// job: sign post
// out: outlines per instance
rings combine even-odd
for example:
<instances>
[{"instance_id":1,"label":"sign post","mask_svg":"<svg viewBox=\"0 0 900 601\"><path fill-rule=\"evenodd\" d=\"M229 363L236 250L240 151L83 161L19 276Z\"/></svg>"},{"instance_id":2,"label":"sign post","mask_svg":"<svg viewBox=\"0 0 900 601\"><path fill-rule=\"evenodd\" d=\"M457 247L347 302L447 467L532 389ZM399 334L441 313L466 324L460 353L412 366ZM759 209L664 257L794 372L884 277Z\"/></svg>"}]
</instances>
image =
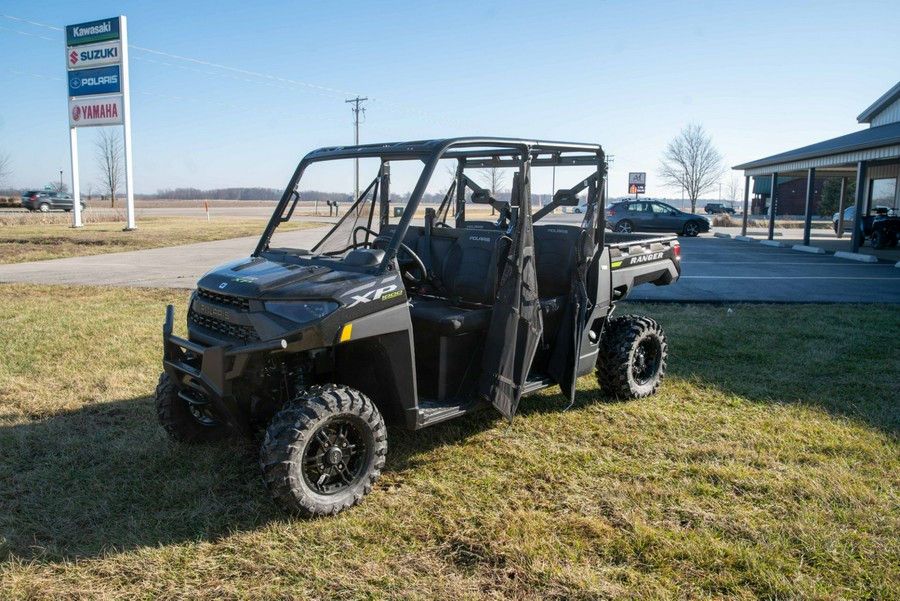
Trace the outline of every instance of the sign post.
<instances>
[{"instance_id":1,"label":"sign post","mask_svg":"<svg viewBox=\"0 0 900 601\"><path fill-rule=\"evenodd\" d=\"M82 227L78 169L77 128L99 126L122 125L124 129L124 163L126 194L126 232L135 229L131 144L129 76L127 55L128 51L126 17L121 16L79 24L66 26L66 61L68 73L69 121L74 205L73 210L73 227Z\"/></svg>"}]
</instances>

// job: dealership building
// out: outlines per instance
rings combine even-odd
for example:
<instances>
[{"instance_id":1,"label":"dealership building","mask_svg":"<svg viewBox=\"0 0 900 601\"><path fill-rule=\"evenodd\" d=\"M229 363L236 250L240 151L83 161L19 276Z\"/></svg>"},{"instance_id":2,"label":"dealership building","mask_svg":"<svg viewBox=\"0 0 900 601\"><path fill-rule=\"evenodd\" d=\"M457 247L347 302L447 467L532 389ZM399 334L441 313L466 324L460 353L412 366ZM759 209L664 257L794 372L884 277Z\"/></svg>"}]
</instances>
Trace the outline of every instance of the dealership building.
<instances>
[{"instance_id":1,"label":"dealership building","mask_svg":"<svg viewBox=\"0 0 900 601\"><path fill-rule=\"evenodd\" d=\"M859 123L870 125L867 129L745 163L733 168L744 172L745 181L743 230L746 234L746 215L756 209L774 209L769 212L769 240L773 238L776 215L797 214L802 206L804 219L804 244L809 244L811 224L824 179L837 179L841 181L839 213L843 216L845 207L855 206L855 215L865 215L877 207L885 207L900 215L900 187L897 180L900 175L900 82L879 98L856 118ZM852 228L851 251L856 253L863 242L859 228ZM864 183L856 186L855 194L851 197L847 193L849 180ZM788 189L800 198L786 198ZM754 206L750 206L751 193L755 195ZM779 206L780 195L784 202Z\"/></svg>"}]
</instances>

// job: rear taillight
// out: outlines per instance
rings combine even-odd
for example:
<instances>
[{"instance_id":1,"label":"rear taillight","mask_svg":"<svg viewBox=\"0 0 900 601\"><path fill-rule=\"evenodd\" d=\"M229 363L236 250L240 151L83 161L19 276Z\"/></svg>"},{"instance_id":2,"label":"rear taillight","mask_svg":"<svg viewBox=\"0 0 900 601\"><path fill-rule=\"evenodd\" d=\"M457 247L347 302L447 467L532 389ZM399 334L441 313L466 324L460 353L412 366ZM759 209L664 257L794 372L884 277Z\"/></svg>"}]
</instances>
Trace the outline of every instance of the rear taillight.
<instances>
[{"instance_id":1,"label":"rear taillight","mask_svg":"<svg viewBox=\"0 0 900 601\"><path fill-rule=\"evenodd\" d=\"M608 210L607 213L607 217L610 217L615 215L617 211L613 210Z\"/></svg>"},{"instance_id":2,"label":"rear taillight","mask_svg":"<svg viewBox=\"0 0 900 601\"><path fill-rule=\"evenodd\" d=\"M680 245L681 244L676 241L674 244L674 253L676 257L680 259Z\"/></svg>"}]
</instances>

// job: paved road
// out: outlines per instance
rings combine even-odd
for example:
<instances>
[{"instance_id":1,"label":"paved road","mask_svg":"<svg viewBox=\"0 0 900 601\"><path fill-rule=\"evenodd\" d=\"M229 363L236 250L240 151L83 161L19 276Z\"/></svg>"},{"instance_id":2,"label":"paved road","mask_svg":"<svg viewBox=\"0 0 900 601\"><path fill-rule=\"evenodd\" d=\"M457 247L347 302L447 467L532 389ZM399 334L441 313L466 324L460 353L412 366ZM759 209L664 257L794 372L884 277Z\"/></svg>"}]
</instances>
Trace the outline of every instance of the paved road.
<instances>
[{"instance_id":1,"label":"paved road","mask_svg":"<svg viewBox=\"0 0 900 601\"><path fill-rule=\"evenodd\" d=\"M16 264L0 265L0 282L16 282L58 284L78 284L134 287L192 288L203 274L222 263L246 257L255 249L259 236L192 244L182 246ZM301 248L311 248L329 228L323 227L281 234L280 242Z\"/></svg>"}]
</instances>

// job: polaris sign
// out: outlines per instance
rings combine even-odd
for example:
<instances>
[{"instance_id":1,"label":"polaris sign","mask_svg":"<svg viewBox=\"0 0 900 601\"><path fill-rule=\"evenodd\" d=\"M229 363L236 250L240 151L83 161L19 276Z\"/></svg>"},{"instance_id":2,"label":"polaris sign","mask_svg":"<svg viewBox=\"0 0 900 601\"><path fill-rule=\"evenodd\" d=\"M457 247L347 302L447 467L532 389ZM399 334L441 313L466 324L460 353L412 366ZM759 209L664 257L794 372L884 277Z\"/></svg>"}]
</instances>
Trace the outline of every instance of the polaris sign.
<instances>
[{"instance_id":1,"label":"polaris sign","mask_svg":"<svg viewBox=\"0 0 900 601\"><path fill-rule=\"evenodd\" d=\"M72 46L120 39L120 19L116 17L114 18L106 19L79 24L66 26L66 40L67 46Z\"/></svg>"},{"instance_id":2,"label":"polaris sign","mask_svg":"<svg viewBox=\"0 0 900 601\"><path fill-rule=\"evenodd\" d=\"M122 54L120 40L88 46L82 46L74 48L67 48L67 57L66 55L67 66L69 70L76 69L89 68L121 63Z\"/></svg>"},{"instance_id":3,"label":"polaris sign","mask_svg":"<svg viewBox=\"0 0 900 601\"><path fill-rule=\"evenodd\" d=\"M69 71L68 78L69 97L73 97L90 95L119 93L122 89L120 69L118 65L103 67Z\"/></svg>"}]
</instances>

